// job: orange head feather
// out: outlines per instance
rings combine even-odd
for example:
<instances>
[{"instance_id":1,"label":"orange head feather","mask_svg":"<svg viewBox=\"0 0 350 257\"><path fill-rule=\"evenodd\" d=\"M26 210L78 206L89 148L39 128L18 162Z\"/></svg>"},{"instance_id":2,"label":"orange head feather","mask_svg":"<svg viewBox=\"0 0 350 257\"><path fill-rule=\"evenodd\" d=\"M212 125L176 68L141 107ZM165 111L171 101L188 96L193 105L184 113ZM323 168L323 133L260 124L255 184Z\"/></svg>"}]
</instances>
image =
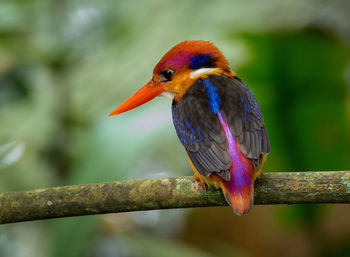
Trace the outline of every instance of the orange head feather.
<instances>
[{"instance_id":1,"label":"orange head feather","mask_svg":"<svg viewBox=\"0 0 350 257\"><path fill-rule=\"evenodd\" d=\"M165 54L154 68L152 79L145 85L110 114L111 116L119 114L134 108L148 101L161 94L172 98L176 101L179 101L186 92L198 79L214 74L224 74L232 77L236 74L229 69L228 61L214 44L208 41L194 40L187 40L176 45Z\"/></svg>"},{"instance_id":2,"label":"orange head feather","mask_svg":"<svg viewBox=\"0 0 350 257\"><path fill-rule=\"evenodd\" d=\"M155 67L153 73L153 80L156 85L166 82L163 86L164 91L172 94L175 100L179 101L184 94L195 82L200 77L204 77L213 74L218 74L222 73L232 77L235 74L229 69L229 65L227 60L222 53L211 41L191 40L188 41L184 41L178 44L168 51L161 59ZM172 73L171 81L164 78L169 72Z\"/></svg>"}]
</instances>

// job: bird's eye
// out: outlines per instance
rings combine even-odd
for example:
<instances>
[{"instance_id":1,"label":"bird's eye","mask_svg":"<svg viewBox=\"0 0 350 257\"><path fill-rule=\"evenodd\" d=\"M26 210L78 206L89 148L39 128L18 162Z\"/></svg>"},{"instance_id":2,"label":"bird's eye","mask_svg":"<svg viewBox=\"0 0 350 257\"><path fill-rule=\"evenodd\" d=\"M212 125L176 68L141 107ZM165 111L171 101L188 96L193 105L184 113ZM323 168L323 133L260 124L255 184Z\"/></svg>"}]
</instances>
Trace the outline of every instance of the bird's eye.
<instances>
[{"instance_id":1,"label":"bird's eye","mask_svg":"<svg viewBox=\"0 0 350 257\"><path fill-rule=\"evenodd\" d=\"M167 70L163 70L160 74L160 80L163 82L171 81L174 73L174 70L170 69L165 69Z\"/></svg>"}]
</instances>

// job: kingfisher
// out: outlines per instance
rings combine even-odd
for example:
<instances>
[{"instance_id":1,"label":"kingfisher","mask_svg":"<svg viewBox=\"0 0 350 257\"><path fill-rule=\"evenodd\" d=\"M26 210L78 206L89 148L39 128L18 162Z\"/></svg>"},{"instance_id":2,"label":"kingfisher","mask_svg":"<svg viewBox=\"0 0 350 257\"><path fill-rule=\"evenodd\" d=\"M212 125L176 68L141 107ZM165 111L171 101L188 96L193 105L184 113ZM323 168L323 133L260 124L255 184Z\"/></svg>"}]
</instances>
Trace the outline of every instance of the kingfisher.
<instances>
[{"instance_id":1,"label":"kingfisher","mask_svg":"<svg viewBox=\"0 0 350 257\"><path fill-rule=\"evenodd\" d=\"M146 103L159 95L163 95L172 99L172 114L173 122L177 135L185 149L196 179L206 189L208 185L221 189L226 200L237 215L247 214L253 205L254 193L254 182L261 173L263 164L270 151L270 143L262 114L258 103L252 92L244 82L230 68L227 60L219 49L212 42L199 40L188 40L177 44L164 55L154 68L152 79L113 111L110 116L120 114Z\"/></svg>"}]
</instances>

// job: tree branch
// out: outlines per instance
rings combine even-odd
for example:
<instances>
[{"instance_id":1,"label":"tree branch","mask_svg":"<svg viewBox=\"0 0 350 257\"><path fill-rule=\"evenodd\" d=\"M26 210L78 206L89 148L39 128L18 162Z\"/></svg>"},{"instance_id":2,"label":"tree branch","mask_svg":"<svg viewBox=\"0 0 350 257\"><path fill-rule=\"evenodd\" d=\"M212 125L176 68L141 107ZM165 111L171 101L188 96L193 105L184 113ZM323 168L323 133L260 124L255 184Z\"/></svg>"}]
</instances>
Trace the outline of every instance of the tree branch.
<instances>
[{"instance_id":1,"label":"tree branch","mask_svg":"<svg viewBox=\"0 0 350 257\"><path fill-rule=\"evenodd\" d=\"M221 191L210 188L206 191L202 189L199 183L195 181L193 177L175 177L173 178L163 178L122 181L84 185L78 185L4 193L0 194L0 224L51 218L98 214L160 209L217 206L223 206L227 205ZM255 184L255 204L289 204L312 203L350 203L350 171L342 172L274 172L262 174Z\"/></svg>"}]
</instances>

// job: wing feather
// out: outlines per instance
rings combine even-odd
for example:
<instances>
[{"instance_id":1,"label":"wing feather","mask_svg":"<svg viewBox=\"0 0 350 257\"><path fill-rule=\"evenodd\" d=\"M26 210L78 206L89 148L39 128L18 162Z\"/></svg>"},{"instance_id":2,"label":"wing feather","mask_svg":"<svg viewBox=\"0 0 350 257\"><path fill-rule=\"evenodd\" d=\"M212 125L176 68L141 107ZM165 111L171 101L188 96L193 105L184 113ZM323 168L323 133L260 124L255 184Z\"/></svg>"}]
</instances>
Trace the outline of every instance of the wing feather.
<instances>
[{"instance_id":1,"label":"wing feather","mask_svg":"<svg viewBox=\"0 0 350 257\"><path fill-rule=\"evenodd\" d=\"M210 112L208 92L205 89L202 80L198 80L186 93L179 102L173 101L172 110L174 125L178 136L181 142L184 146L193 164L202 175L208 176L212 173L216 173L226 180L230 180L230 175L227 171L231 165L231 160L228 151L228 145L224 130L216 113ZM219 111L225 118L229 125L231 131L238 143L241 152L246 156L252 160L256 168L260 168L262 155L270 153L270 144L263 118L260 111L260 108L254 96L247 86L239 78L232 78L222 75L212 75L207 78L216 88L221 100Z\"/></svg>"}]
</instances>

